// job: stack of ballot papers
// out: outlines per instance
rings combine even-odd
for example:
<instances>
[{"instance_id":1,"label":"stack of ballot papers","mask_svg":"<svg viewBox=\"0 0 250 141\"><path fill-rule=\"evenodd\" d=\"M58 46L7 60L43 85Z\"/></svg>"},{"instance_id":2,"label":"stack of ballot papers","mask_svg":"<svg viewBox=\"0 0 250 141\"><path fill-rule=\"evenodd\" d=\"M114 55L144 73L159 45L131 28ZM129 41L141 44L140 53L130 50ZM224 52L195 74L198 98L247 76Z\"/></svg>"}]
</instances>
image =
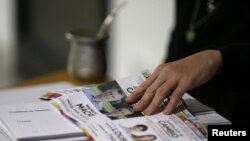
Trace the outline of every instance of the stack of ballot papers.
<instances>
[{"instance_id":1,"label":"stack of ballot papers","mask_svg":"<svg viewBox=\"0 0 250 141\"><path fill-rule=\"evenodd\" d=\"M79 128L63 117L61 115L55 107L51 105L49 101L41 101L40 96L51 90L53 90L74 87L70 84L65 82L59 82L57 83L53 83L11 89L1 90L0 93L0 141L37 141L35 140L44 141L83 141L88 139L85 135Z\"/></svg>"},{"instance_id":2,"label":"stack of ballot papers","mask_svg":"<svg viewBox=\"0 0 250 141\"><path fill-rule=\"evenodd\" d=\"M219 114L212 108L206 105L205 105L194 98L188 94L185 94L183 97L183 98L189 109L201 122L206 124L207 125L227 125L231 124L231 122Z\"/></svg>"},{"instance_id":3,"label":"stack of ballot papers","mask_svg":"<svg viewBox=\"0 0 250 141\"><path fill-rule=\"evenodd\" d=\"M107 101L99 103L93 101L93 95L101 95L103 90L112 89L120 89L125 96L129 94L128 88L134 89L146 79L142 72L122 79L101 84L96 84L89 86L77 87L65 82L52 83L12 89L8 89L0 91L0 141L65 141L104 140L119 140L122 135L124 141L128 141L145 134L149 134L156 140L163 140L167 138L174 141L179 139L190 140L207 140L206 129L203 128L203 124L208 125L231 124L229 121L217 113L211 108L201 103L188 94L184 95L183 99L188 109L185 107L175 115L167 116L160 113L152 116L138 116L137 112L128 117L119 115L119 119L114 116L115 112L124 107L129 108L129 106L121 101ZM137 123L145 124L148 127L146 131L141 133L128 131L128 125L132 126ZM52 96L50 101L44 101L44 96ZM119 132L119 136L115 137ZM122 97L123 101L126 98ZM86 111L86 108L91 111ZM87 117L86 113L90 114ZM111 133L113 131L117 132Z\"/></svg>"}]
</instances>

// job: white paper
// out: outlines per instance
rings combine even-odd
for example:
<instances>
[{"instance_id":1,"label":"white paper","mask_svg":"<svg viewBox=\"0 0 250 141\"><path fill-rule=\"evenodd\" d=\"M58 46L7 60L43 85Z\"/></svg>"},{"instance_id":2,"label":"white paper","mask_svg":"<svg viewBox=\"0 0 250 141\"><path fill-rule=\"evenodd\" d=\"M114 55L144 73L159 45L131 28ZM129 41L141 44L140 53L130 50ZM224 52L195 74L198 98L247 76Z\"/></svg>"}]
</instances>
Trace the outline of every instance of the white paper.
<instances>
[{"instance_id":1,"label":"white paper","mask_svg":"<svg viewBox=\"0 0 250 141\"><path fill-rule=\"evenodd\" d=\"M2 121L2 122L9 130L15 138L20 140L25 139L54 139L62 137L75 137L84 136L83 132L77 127L69 121L62 117L60 114L51 104L42 102L35 102L37 103L32 103L9 105L4 105L0 106L0 117Z\"/></svg>"},{"instance_id":2,"label":"white paper","mask_svg":"<svg viewBox=\"0 0 250 141\"><path fill-rule=\"evenodd\" d=\"M201 139L197 138L197 137L192 130L183 123L182 121L178 120L178 118L173 115L169 115L157 114L157 115L141 117L130 118L126 119L115 120L114 122L120 126L125 130L127 134L129 134L132 138L137 137L147 136L156 140L154 141L188 141L192 140L192 141L196 140L199 141L203 139L204 140L208 140L204 137Z\"/></svg>"},{"instance_id":3,"label":"white paper","mask_svg":"<svg viewBox=\"0 0 250 141\"><path fill-rule=\"evenodd\" d=\"M208 112L200 113L197 115L196 116L200 121L208 125L226 125L231 124L231 122L217 113L218 112L212 111L214 112Z\"/></svg>"}]
</instances>

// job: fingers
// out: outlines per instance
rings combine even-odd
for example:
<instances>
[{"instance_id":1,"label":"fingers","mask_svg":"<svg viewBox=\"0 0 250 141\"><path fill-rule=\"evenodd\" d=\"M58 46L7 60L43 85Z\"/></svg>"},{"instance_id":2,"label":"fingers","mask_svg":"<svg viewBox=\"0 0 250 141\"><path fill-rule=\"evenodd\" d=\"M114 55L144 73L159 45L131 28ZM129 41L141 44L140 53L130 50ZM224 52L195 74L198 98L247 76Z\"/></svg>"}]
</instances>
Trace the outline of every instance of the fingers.
<instances>
[{"instance_id":1,"label":"fingers","mask_svg":"<svg viewBox=\"0 0 250 141\"><path fill-rule=\"evenodd\" d=\"M163 112L165 114L171 114L174 110L178 104L181 99L183 95L186 91L187 85L183 84L179 84L176 88L172 94L172 95L169 102Z\"/></svg>"},{"instance_id":2,"label":"fingers","mask_svg":"<svg viewBox=\"0 0 250 141\"><path fill-rule=\"evenodd\" d=\"M151 103L143 112L145 115L150 115L156 113L160 107L161 104L166 97L166 96L170 95L170 94L172 91L176 86L176 82L169 80L167 81L162 85L158 88L156 92L152 102Z\"/></svg>"},{"instance_id":3,"label":"fingers","mask_svg":"<svg viewBox=\"0 0 250 141\"><path fill-rule=\"evenodd\" d=\"M146 90L143 96L139 102L134 106L134 110L137 111L142 111L146 108L147 108L150 103L152 103L152 99L154 98L156 91L164 82L166 80L159 78L157 78Z\"/></svg>"},{"instance_id":4,"label":"fingers","mask_svg":"<svg viewBox=\"0 0 250 141\"><path fill-rule=\"evenodd\" d=\"M131 95L126 98L126 102L130 103L134 103L144 95L144 91L145 92L147 87L153 82L155 78L153 79L153 77L150 77L148 78L152 78L152 80L147 80L145 81L137 88L136 89Z\"/></svg>"},{"instance_id":5,"label":"fingers","mask_svg":"<svg viewBox=\"0 0 250 141\"><path fill-rule=\"evenodd\" d=\"M192 85L191 80L189 76L191 74L187 74L184 70L188 67L182 66L184 65L179 65L179 62L178 62L176 63L161 65L151 74L149 78L138 87L126 100L126 102L130 103L134 103L138 101L138 103L134 105L134 110L138 112L142 112L143 111L145 115L150 115L156 113L160 108L161 103L163 102L166 97L171 95L171 98L169 102L163 112L166 114L170 114L176 107L180 100L183 94L190 89Z\"/></svg>"},{"instance_id":6,"label":"fingers","mask_svg":"<svg viewBox=\"0 0 250 141\"><path fill-rule=\"evenodd\" d=\"M130 96L126 98L126 102L130 103L134 103L135 102L139 99L144 95L144 93L149 86L154 82L157 77L157 73L155 72L151 74L148 79L141 84Z\"/></svg>"}]
</instances>

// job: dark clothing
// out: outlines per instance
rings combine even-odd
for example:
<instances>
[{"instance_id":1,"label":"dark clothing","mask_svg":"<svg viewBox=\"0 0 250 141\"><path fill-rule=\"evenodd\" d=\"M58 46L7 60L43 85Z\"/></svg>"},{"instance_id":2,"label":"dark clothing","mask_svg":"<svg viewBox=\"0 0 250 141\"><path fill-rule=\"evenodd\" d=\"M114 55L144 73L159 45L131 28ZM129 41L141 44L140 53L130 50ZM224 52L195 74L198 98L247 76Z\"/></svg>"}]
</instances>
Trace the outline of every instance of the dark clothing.
<instances>
[{"instance_id":1,"label":"dark clothing","mask_svg":"<svg viewBox=\"0 0 250 141\"><path fill-rule=\"evenodd\" d=\"M248 110L250 99L250 89L248 89L250 77L250 1L224 0L218 0L214 2L218 4L218 9L202 24L195 30L197 35L193 42L187 44L185 33L190 23L190 19L194 13L193 10L194 6L198 0L176 0L176 21L174 31L173 31L169 49L169 54L166 62L174 61L206 49L219 49L222 53L223 64L221 70L209 82L190 91L189 93L202 102L214 108L219 113L228 119L234 124L239 123L250 123L249 108ZM202 5L197 16L196 22L200 20L207 15L207 11L205 9L207 0L201 0Z\"/></svg>"}]
</instances>

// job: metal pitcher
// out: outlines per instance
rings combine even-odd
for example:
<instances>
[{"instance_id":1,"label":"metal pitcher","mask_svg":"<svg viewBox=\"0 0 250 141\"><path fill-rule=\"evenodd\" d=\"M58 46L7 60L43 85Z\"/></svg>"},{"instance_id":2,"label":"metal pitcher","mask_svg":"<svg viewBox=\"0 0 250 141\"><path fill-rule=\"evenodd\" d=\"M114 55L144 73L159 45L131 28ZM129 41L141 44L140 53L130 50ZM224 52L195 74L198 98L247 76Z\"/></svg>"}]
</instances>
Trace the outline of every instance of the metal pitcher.
<instances>
[{"instance_id":1,"label":"metal pitcher","mask_svg":"<svg viewBox=\"0 0 250 141\"><path fill-rule=\"evenodd\" d=\"M105 45L107 38L107 36L103 37L98 37L96 36L96 32L89 32L82 30L73 30L65 34L66 38L70 41L70 50L68 58L67 69L68 73L75 78L88 80L104 78L105 77L106 69L106 60Z\"/></svg>"}]
</instances>

